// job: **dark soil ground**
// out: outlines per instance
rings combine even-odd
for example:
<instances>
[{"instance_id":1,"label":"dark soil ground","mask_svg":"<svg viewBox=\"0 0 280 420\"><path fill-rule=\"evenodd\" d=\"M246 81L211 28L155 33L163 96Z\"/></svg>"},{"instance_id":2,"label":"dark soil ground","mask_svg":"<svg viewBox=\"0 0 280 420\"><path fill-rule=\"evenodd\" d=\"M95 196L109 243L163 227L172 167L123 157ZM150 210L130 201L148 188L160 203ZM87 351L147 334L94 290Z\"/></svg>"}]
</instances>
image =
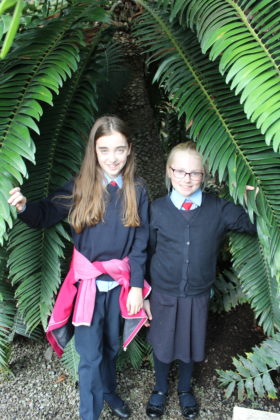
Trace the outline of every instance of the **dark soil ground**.
<instances>
[{"instance_id":1,"label":"dark soil ground","mask_svg":"<svg viewBox=\"0 0 280 420\"><path fill-rule=\"evenodd\" d=\"M262 332L255 324L253 313L249 306L245 304L237 307L228 313L216 314L210 312L209 317L206 350L206 358L204 362L195 364L193 379L193 389L200 407L200 413L197 420L231 420L234 406L243 407L280 414L280 376L274 372L273 379L278 390L278 400L273 400L266 398L256 398L254 401L250 400L238 401L236 392L229 399L225 398L224 389L220 386L216 369L234 369L232 362L232 357L244 354L251 351L253 347L261 343L264 338ZM133 412L132 420L149 419L145 415L146 402L153 387L154 379L150 366L144 366L140 371L129 369L120 375L120 389L124 398L129 395L129 402ZM166 411L161 420L175 420L184 419L181 415L176 392L177 386L177 375L175 364L170 373L170 391ZM106 420L111 418L109 413L105 411L104 416ZM263 420L261 413L257 420Z\"/></svg>"},{"instance_id":2,"label":"dark soil ground","mask_svg":"<svg viewBox=\"0 0 280 420\"><path fill-rule=\"evenodd\" d=\"M209 385L215 377L215 369L232 369L232 357L251 351L252 347L261 343L264 339L261 329L256 326L252 310L245 304L239 306L228 313L217 314L209 312L209 316L206 349L207 356L205 362L197 364L194 375L197 381L203 385Z\"/></svg>"},{"instance_id":3,"label":"dark soil ground","mask_svg":"<svg viewBox=\"0 0 280 420\"><path fill-rule=\"evenodd\" d=\"M209 317L206 350L206 358L204 362L195 364L193 379L193 389L200 406L200 411L199 420L228 420L232 419L233 408L235 405L258 410L271 412L280 414L280 406L279 402L280 392L280 376L274 372L273 378L274 382L278 389L278 400L273 400L266 398L257 398L253 401L250 400L238 401L236 392L228 399L225 398L224 389L220 386L216 369L224 369L222 370L234 369L232 362L232 357L250 352L253 347L261 343L265 337L263 335L261 329L256 326L253 313L248 304L246 304L239 306L228 313L216 314L210 312ZM174 420L182 418L178 404L176 392L176 383L177 377L175 365L171 371L170 380L170 394L166 412L161 420ZM146 388L148 394L153 387L153 377L148 376ZM261 417L257 420L262 420L262 414Z\"/></svg>"}]
</instances>

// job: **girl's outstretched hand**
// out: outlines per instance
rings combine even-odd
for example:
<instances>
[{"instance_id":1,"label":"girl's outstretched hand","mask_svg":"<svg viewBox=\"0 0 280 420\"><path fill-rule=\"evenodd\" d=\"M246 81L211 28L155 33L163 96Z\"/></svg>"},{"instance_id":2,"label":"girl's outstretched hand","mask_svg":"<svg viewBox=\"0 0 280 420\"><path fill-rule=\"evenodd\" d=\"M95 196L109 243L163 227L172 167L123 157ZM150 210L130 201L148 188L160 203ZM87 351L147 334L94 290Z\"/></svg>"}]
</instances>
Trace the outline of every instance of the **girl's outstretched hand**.
<instances>
[{"instance_id":1,"label":"girl's outstretched hand","mask_svg":"<svg viewBox=\"0 0 280 420\"><path fill-rule=\"evenodd\" d=\"M247 191L251 191L255 190L255 199L259 191L259 187L256 188L250 185L246 185L245 188L244 195L244 199L247 206Z\"/></svg>"},{"instance_id":2,"label":"girl's outstretched hand","mask_svg":"<svg viewBox=\"0 0 280 420\"><path fill-rule=\"evenodd\" d=\"M152 314L150 308L150 302L147 298L147 300L144 300L143 307L147 315L148 319L144 325L145 327L149 327L150 325L149 321L153 320L152 319Z\"/></svg>"},{"instance_id":3,"label":"girl's outstretched hand","mask_svg":"<svg viewBox=\"0 0 280 420\"><path fill-rule=\"evenodd\" d=\"M16 187L9 191L10 197L8 200L8 203L13 206L15 206L17 211L19 212L24 211L27 200L25 196L23 196L19 187Z\"/></svg>"},{"instance_id":4,"label":"girl's outstretched hand","mask_svg":"<svg viewBox=\"0 0 280 420\"><path fill-rule=\"evenodd\" d=\"M143 306L143 299L142 292L142 288L136 287L131 287L131 288L128 294L127 302L126 307L129 315L133 315L140 311L140 310Z\"/></svg>"}]
</instances>

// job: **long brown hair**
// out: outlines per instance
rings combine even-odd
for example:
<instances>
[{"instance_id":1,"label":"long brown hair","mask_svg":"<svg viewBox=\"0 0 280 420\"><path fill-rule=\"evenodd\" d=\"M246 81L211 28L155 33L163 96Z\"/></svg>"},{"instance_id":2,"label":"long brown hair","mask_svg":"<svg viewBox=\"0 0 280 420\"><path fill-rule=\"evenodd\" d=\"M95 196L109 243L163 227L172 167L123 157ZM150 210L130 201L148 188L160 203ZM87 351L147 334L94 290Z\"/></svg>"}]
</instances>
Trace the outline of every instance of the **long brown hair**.
<instances>
[{"instance_id":1,"label":"long brown hair","mask_svg":"<svg viewBox=\"0 0 280 420\"><path fill-rule=\"evenodd\" d=\"M135 161L132 144L129 138L128 130L126 124L119 118L115 116L104 116L97 119L91 130L83 161L81 167L80 171L75 180L73 192L73 205L70 211L69 220L75 231L79 233L87 226L93 226L103 221L106 204L106 192L104 182L104 176L102 170L99 165L96 152L96 142L100 137L110 135L117 132L123 135L126 139L130 148L130 152L123 170L123 219L122 219L124 226L131 226L136 227L140 225L140 219L138 213L137 206L135 182Z\"/></svg>"}]
</instances>

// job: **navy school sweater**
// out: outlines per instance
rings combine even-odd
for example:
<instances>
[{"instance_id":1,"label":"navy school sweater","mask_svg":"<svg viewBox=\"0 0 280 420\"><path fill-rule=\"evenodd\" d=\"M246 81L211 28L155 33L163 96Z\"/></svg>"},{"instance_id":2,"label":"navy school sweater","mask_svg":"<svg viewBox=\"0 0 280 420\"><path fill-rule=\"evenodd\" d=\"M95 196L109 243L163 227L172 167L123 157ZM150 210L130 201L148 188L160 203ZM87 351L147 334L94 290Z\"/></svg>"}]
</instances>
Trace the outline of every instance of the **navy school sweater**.
<instances>
[{"instance_id":1,"label":"navy school sweater","mask_svg":"<svg viewBox=\"0 0 280 420\"><path fill-rule=\"evenodd\" d=\"M217 258L220 242L227 231L247 232L252 234L256 233L256 227L250 221L248 216L242 207L217 197L211 194L203 193L201 207L188 212L188 218L184 217L183 211L177 209L167 195L156 200L151 204L150 217L150 247L151 257L149 275L153 289L175 296L197 295L208 291L215 280Z\"/></svg>"},{"instance_id":2,"label":"navy school sweater","mask_svg":"<svg viewBox=\"0 0 280 420\"><path fill-rule=\"evenodd\" d=\"M146 251L149 233L148 216L148 197L146 189L141 181L137 180L136 186L138 209L141 224L138 228L130 227L124 227L122 223L122 189L108 185L109 198L104 217L104 221L94 226L84 228L82 232L78 234L71 228L74 245L78 251L91 261L104 261L112 259L122 259L127 256L129 257L131 270L131 277L130 286L143 287L146 258ZM68 216L71 205L71 199L63 198L58 196L71 196L75 181L71 180L48 197L37 202L27 202L25 211L17 216L29 226L35 228L46 228L55 224ZM102 275L98 279L107 280L113 280L107 275Z\"/></svg>"}]
</instances>

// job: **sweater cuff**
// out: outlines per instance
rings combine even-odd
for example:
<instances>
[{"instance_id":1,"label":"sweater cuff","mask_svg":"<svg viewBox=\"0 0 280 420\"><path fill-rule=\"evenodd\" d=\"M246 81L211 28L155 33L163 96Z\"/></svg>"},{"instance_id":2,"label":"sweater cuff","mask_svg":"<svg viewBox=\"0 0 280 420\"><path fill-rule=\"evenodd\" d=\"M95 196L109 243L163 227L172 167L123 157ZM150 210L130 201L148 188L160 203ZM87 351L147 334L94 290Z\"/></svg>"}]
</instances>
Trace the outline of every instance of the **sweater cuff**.
<instances>
[{"instance_id":1,"label":"sweater cuff","mask_svg":"<svg viewBox=\"0 0 280 420\"><path fill-rule=\"evenodd\" d=\"M130 283L130 287L136 287L143 288L144 286L144 279L140 280L142 279L134 279L132 280L131 278Z\"/></svg>"},{"instance_id":2,"label":"sweater cuff","mask_svg":"<svg viewBox=\"0 0 280 420\"><path fill-rule=\"evenodd\" d=\"M17 210L17 214L19 214L23 213L26 209L26 204L25 204L22 210L18 211Z\"/></svg>"}]
</instances>

